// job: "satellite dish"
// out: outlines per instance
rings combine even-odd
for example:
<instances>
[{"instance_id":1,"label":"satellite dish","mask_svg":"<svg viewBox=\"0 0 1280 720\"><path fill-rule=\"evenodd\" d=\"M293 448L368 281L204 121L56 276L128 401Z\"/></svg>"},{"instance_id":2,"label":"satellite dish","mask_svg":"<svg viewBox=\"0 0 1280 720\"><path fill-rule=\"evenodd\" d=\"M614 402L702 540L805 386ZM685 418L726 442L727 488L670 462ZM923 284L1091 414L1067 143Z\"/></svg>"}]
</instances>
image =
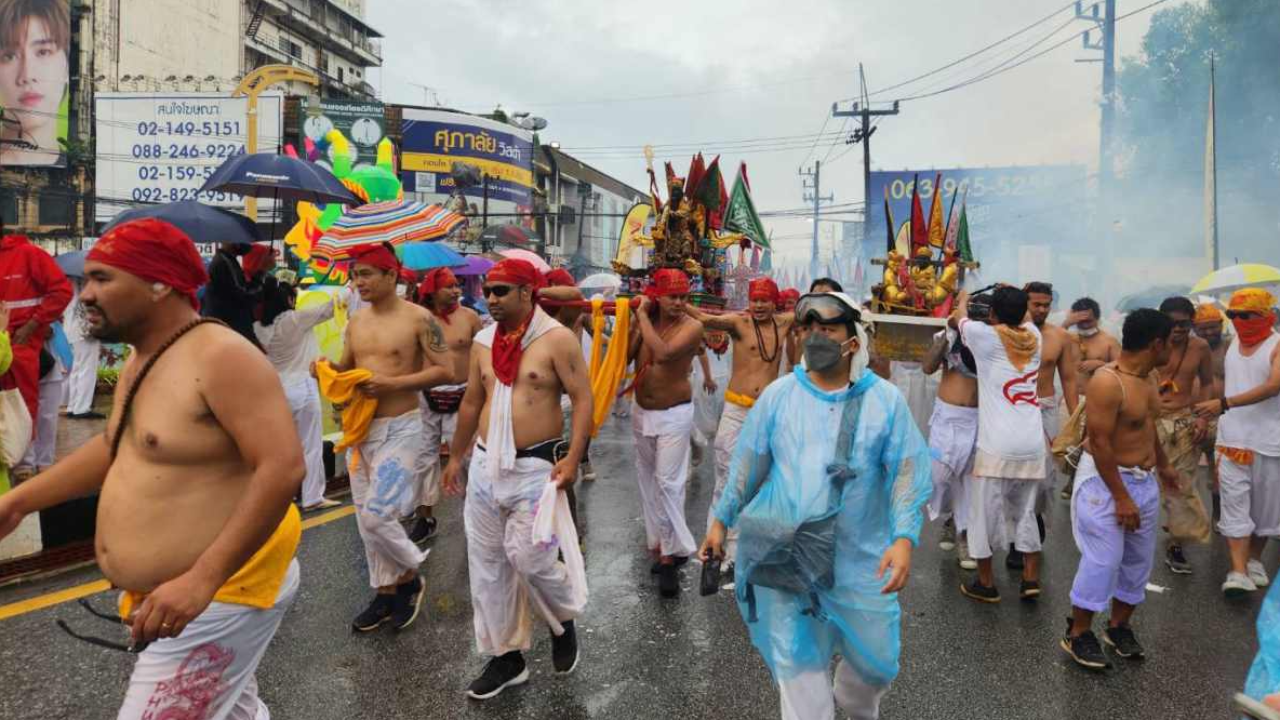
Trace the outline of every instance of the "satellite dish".
<instances>
[{"instance_id":1,"label":"satellite dish","mask_svg":"<svg viewBox=\"0 0 1280 720\"><path fill-rule=\"evenodd\" d=\"M524 117L519 120L518 125L523 129L536 132L546 128L548 124L547 120L541 117L532 116L534 117Z\"/></svg>"}]
</instances>

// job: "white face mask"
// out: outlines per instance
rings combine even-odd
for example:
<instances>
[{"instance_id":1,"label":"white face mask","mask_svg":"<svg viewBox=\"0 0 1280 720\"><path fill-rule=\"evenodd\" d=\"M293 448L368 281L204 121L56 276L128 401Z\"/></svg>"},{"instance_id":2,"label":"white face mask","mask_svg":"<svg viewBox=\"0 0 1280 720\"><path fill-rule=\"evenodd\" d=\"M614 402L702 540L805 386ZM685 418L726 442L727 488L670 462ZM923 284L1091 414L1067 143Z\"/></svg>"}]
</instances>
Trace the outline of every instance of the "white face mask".
<instances>
[{"instance_id":1,"label":"white face mask","mask_svg":"<svg viewBox=\"0 0 1280 720\"><path fill-rule=\"evenodd\" d=\"M1077 331L1081 337L1091 337L1096 335L1101 331L1097 326L1090 328L1081 328Z\"/></svg>"}]
</instances>

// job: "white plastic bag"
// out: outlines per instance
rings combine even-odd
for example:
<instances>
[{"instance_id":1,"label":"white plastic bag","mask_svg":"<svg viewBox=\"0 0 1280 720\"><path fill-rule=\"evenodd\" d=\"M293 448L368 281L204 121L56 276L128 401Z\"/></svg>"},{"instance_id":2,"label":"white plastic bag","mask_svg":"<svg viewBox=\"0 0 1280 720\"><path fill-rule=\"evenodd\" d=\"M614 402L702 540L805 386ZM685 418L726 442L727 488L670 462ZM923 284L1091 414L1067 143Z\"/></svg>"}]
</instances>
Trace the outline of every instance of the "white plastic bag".
<instances>
[{"instance_id":1,"label":"white plastic bag","mask_svg":"<svg viewBox=\"0 0 1280 720\"><path fill-rule=\"evenodd\" d=\"M579 541L570 510L566 493L558 489L553 482L547 482L539 501L532 528L532 542L543 548L559 547L566 568L574 606L585 607L588 597L588 592L584 562L579 545ZM544 613L548 618L554 632L558 637L563 631L563 627L548 613Z\"/></svg>"},{"instance_id":2,"label":"white plastic bag","mask_svg":"<svg viewBox=\"0 0 1280 720\"><path fill-rule=\"evenodd\" d=\"M18 389L0 390L0 463L11 468L19 464L24 456L32 437L33 428L31 415Z\"/></svg>"}]
</instances>

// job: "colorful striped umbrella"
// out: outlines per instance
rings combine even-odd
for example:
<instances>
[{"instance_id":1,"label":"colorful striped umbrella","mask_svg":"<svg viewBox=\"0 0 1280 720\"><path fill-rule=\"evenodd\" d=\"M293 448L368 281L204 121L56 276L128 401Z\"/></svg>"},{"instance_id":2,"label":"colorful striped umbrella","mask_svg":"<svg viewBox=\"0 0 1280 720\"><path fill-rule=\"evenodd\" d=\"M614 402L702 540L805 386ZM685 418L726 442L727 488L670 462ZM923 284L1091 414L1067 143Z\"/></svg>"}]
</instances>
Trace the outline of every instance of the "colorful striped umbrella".
<instances>
[{"instance_id":1,"label":"colorful striped umbrella","mask_svg":"<svg viewBox=\"0 0 1280 720\"><path fill-rule=\"evenodd\" d=\"M1223 293L1252 286L1280 284L1280 269L1262 264L1239 264L1217 270L1200 279L1191 289L1191 293Z\"/></svg>"},{"instance_id":2,"label":"colorful striped umbrella","mask_svg":"<svg viewBox=\"0 0 1280 720\"><path fill-rule=\"evenodd\" d=\"M347 211L337 219L312 250L312 254L331 261L346 260L351 247L367 243L388 242L397 245L412 242L438 240L466 223L466 217L437 205L429 205L414 201L399 200L364 205Z\"/></svg>"}]
</instances>

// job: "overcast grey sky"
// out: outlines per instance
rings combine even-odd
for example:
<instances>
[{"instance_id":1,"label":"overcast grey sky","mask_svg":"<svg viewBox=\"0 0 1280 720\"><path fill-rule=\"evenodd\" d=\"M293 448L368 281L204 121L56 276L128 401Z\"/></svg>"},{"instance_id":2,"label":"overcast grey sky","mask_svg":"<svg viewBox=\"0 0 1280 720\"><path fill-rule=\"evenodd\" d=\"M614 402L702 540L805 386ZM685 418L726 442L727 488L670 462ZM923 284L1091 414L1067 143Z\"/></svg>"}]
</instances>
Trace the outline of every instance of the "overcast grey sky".
<instances>
[{"instance_id":1,"label":"overcast grey sky","mask_svg":"<svg viewBox=\"0 0 1280 720\"><path fill-rule=\"evenodd\" d=\"M683 175L695 144L713 150L729 141L789 137L722 151L728 183L739 161L746 160L759 210L789 209L804 206L798 168L824 158L823 194L834 193L836 203L862 201L862 151L825 137L813 148L813 134L839 130L844 121L829 118L832 102L856 95L858 63L863 63L872 92L949 63L1062 9L1041 25L977 58L872 100L887 99L942 88L981 74L1027 49L1014 63L1088 28L1059 0L707 0L672 3L628 3L600 0L455 0L424 16L420 0L368 0L368 21L384 33L384 69L370 78L388 103L431 104L421 85L428 86L444 106L484 112L499 104L509 112L527 111L548 119L542 142L559 141L568 152L637 187L647 188L641 146L685 143L689 146L658 153L657 164L671 159ZM901 115L884 119L873 139L873 169L889 169L1054 163L1096 164L1101 65L1074 60L1099 56L1074 39L1044 56L967 88L902 104ZM792 262L808 258L810 224L802 220L766 220L782 256ZM1154 8L1118 23L1120 56L1136 54ZM1118 16L1137 10L1153 0L1118 0ZM1189 1L1167 0L1160 9Z\"/></svg>"}]
</instances>

